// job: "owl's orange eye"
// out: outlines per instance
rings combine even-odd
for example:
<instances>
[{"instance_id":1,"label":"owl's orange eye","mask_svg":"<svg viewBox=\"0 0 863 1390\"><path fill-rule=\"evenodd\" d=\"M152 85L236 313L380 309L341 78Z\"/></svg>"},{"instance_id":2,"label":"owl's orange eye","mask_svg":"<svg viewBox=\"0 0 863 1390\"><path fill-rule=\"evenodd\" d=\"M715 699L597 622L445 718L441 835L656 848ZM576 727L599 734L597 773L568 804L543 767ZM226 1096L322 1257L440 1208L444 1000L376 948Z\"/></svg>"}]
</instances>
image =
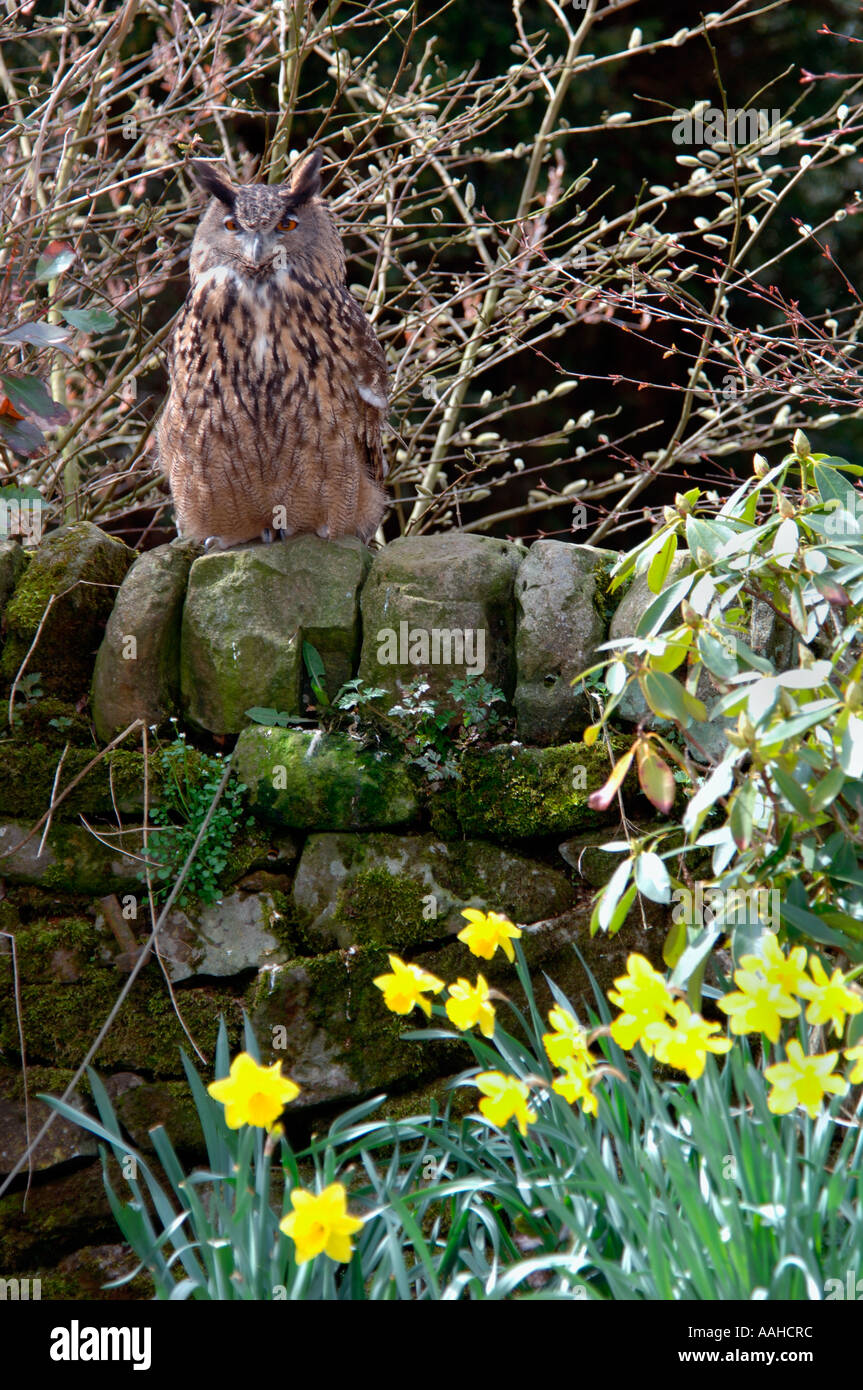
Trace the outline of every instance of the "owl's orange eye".
<instances>
[{"instance_id":1,"label":"owl's orange eye","mask_svg":"<svg viewBox=\"0 0 863 1390\"><path fill-rule=\"evenodd\" d=\"M277 230L282 232L295 230L297 224L296 220L287 218L280 221L277 225Z\"/></svg>"},{"instance_id":2,"label":"owl's orange eye","mask_svg":"<svg viewBox=\"0 0 863 1390\"><path fill-rule=\"evenodd\" d=\"M224 228L230 232L233 232L237 230L237 225L233 218L227 217L224 221Z\"/></svg>"}]
</instances>

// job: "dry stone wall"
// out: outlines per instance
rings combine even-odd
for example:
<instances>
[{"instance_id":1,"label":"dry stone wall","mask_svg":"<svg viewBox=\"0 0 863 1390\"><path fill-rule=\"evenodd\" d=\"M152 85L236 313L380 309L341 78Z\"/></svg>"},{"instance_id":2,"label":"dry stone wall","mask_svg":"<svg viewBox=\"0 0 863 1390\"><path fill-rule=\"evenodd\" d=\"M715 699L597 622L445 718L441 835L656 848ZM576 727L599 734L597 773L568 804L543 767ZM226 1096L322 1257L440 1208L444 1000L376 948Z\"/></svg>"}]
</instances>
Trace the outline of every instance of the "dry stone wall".
<instances>
[{"instance_id":1,"label":"dry stone wall","mask_svg":"<svg viewBox=\"0 0 863 1390\"><path fill-rule=\"evenodd\" d=\"M145 804L152 824L171 799L171 778L204 784L213 752L230 753L246 793L215 873L213 901L191 891L169 912L160 937L161 962L148 962L106 1040L96 1064L132 1141L147 1149L149 1128L163 1121L179 1149L194 1153L196 1137L178 1051L188 1046L165 981L170 980L184 1024L209 1058L221 1016L238 1046L246 1012L263 1047L302 1087L294 1122L383 1089L403 1108L467 1060L459 1045L423 1046L404 1040L405 1023L386 1013L374 983L392 950L450 979L477 966L455 939L465 906L504 912L526 928L524 945L543 997L545 971L577 1000L590 992L577 946L601 985L609 984L633 948L659 959L665 926L660 908L633 914L615 939L588 935L593 893L609 877L608 821L589 808L588 797L608 776L608 750L580 742L591 708L573 678L593 662L612 625L631 632L650 595L608 596L612 552L545 539L529 547L459 532L398 540L374 554L353 538L329 543L312 536L210 554L181 541L138 556L88 522L49 534L36 551L0 541L0 694L14 716L0 724L0 1030L0 1172L8 1172L23 1148L25 1128L10 938L15 938L21 1017L34 1091L60 1092L108 1011L151 928L142 866ZM48 1272L59 1290L70 1263L112 1270L114 1232L89 1140L67 1124L54 1129L36 1157L36 1217L22 1224L18 1194L0 1198L0 1263L6 1271ZM351 679L381 691L376 704L386 712L419 675L436 710L449 707L452 680L479 676L502 692L495 729L460 750L453 776L434 778L396 738L372 734L367 723L310 718L309 645L319 654L329 700ZM482 967L491 984L513 991L512 969L493 960ZM632 815L651 815L627 783ZM272 710L277 723L253 722L251 708Z\"/></svg>"}]
</instances>

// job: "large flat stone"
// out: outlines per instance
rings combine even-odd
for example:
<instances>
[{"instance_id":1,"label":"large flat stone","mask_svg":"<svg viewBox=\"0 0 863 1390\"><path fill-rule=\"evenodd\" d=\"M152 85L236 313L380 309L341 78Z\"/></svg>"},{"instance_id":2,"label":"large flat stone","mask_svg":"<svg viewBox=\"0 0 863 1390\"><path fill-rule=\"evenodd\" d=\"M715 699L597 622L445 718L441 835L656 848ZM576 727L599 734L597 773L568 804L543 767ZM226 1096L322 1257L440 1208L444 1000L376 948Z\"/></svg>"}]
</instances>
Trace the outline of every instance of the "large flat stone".
<instances>
[{"instance_id":1,"label":"large flat stone","mask_svg":"<svg viewBox=\"0 0 863 1390\"><path fill-rule=\"evenodd\" d=\"M511 542L454 532L432 537L404 537L389 544L376 556L362 594L363 643L359 674L367 684L385 689L393 696L420 675L428 682L432 699L446 695L453 680L475 672L512 698L515 674L513 643L515 627L513 584L524 550Z\"/></svg>"},{"instance_id":2,"label":"large flat stone","mask_svg":"<svg viewBox=\"0 0 863 1390\"><path fill-rule=\"evenodd\" d=\"M330 542L304 535L269 545L256 544L203 556L192 565L183 613L181 635L181 697L185 715L193 724L218 734L237 733L248 724L245 710L259 706L294 715L303 713L303 642L314 645L324 662L326 688L331 698L352 675L359 650L359 592L372 558L359 540L349 537Z\"/></svg>"},{"instance_id":3,"label":"large flat stone","mask_svg":"<svg viewBox=\"0 0 863 1390\"><path fill-rule=\"evenodd\" d=\"M321 950L373 943L395 949L455 934L466 926L461 911L467 907L505 912L518 922L530 922L561 913L573 903L573 893L566 875L546 865L485 842L473 841L443 842L430 835L417 836L320 834L308 837L292 889L297 918L312 947Z\"/></svg>"},{"instance_id":4,"label":"large flat stone","mask_svg":"<svg viewBox=\"0 0 863 1390\"><path fill-rule=\"evenodd\" d=\"M249 791L250 805L256 815L291 829L322 830L375 829L409 824L419 817L419 803L403 762L380 750L364 749L346 735L259 726L245 728L236 745L234 767Z\"/></svg>"}]
</instances>

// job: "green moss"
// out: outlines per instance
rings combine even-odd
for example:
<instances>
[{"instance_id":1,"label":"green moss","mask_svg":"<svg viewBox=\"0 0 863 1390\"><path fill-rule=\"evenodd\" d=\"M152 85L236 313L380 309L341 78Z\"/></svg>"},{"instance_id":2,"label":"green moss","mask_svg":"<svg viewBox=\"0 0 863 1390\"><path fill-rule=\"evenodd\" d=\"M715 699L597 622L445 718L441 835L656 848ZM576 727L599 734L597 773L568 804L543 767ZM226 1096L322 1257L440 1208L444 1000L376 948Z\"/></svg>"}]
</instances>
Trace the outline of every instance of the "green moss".
<instances>
[{"instance_id":1,"label":"green moss","mask_svg":"<svg viewBox=\"0 0 863 1390\"><path fill-rule=\"evenodd\" d=\"M28 1056L33 1063L50 1061L59 1066L77 1066L84 1046L114 1004L124 977L93 960L96 950L92 924L73 923L45 924L32 943L22 933L17 940L22 954L20 997ZM100 1048L99 1065L168 1078L182 1074L180 1047L188 1049L188 1040L180 1026L160 972L151 964L143 972ZM188 1029L206 1054L214 1051L220 1013L225 1016L232 1048L241 1046L243 1004L229 991L209 987L177 991L177 1000ZM0 957L0 1048L16 1056L19 1046L9 959ZM53 977L52 949L74 952L74 964L80 971L79 978L64 982Z\"/></svg>"},{"instance_id":2,"label":"green moss","mask_svg":"<svg viewBox=\"0 0 863 1390\"><path fill-rule=\"evenodd\" d=\"M370 750L359 750L355 742L344 734L324 734L259 726L245 729L238 740L235 756L237 774L249 790L250 807L263 818L289 828L312 830L344 830L393 826L411 822L418 816L417 799L403 763L390 755Z\"/></svg>"},{"instance_id":3,"label":"green moss","mask_svg":"<svg viewBox=\"0 0 863 1390\"><path fill-rule=\"evenodd\" d=\"M463 836L519 839L561 833L570 834L601 823L607 818L587 806L588 796L603 784L610 769L605 746L587 747L583 744L569 744L557 747L533 748L520 745L501 745L489 750L466 755L462 764L462 777L448 796L442 810L457 818Z\"/></svg>"},{"instance_id":4,"label":"green moss","mask_svg":"<svg viewBox=\"0 0 863 1390\"><path fill-rule=\"evenodd\" d=\"M597 563L594 573L595 587L594 604L601 617L606 633L620 604L631 586L635 576L634 570L613 593L611 589L611 571L614 561L609 559Z\"/></svg>"},{"instance_id":5,"label":"green moss","mask_svg":"<svg viewBox=\"0 0 863 1390\"><path fill-rule=\"evenodd\" d=\"M301 954L314 954L320 946L312 941L304 925L299 919L293 897L287 892L275 889L272 894L275 910L270 920L269 929L278 942L285 947L290 955Z\"/></svg>"},{"instance_id":6,"label":"green moss","mask_svg":"<svg viewBox=\"0 0 863 1390\"><path fill-rule=\"evenodd\" d=\"M336 907L336 916L351 924L353 934L360 943L398 948L429 938L431 924L423 917L424 897L422 886L409 878L392 874L379 865L360 872L351 883L339 890Z\"/></svg>"},{"instance_id":7,"label":"green moss","mask_svg":"<svg viewBox=\"0 0 863 1390\"><path fill-rule=\"evenodd\" d=\"M184 1081L163 1081L131 1086L118 1096L115 1103L115 1113L137 1147L147 1152L155 1151L149 1132L157 1126L162 1125L175 1148L184 1152L204 1154L205 1146L199 1116L188 1083Z\"/></svg>"},{"instance_id":8,"label":"green moss","mask_svg":"<svg viewBox=\"0 0 863 1390\"><path fill-rule=\"evenodd\" d=\"M119 586L135 556L132 550L87 522L66 526L48 536L32 557L5 609L6 640L0 659L0 674L11 683L29 650L52 597L56 596L41 630L37 647L30 658L29 671L39 671L45 691L73 700L88 692L97 648Z\"/></svg>"},{"instance_id":9,"label":"green moss","mask_svg":"<svg viewBox=\"0 0 863 1390\"><path fill-rule=\"evenodd\" d=\"M469 1050L458 1042L451 1045L406 1041L402 1035L416 1025L386 1009L381 991L374 983L376 977L391 972L387 952L375 947L357 949L346 964L343 952L333 952L306 962L315 986L311 995L312 1017L337 1045L341 1060L353 1077L361 1091L372 1091L391 1084L393 1079L422 1079L446 1069L450 1071L469 1060ZM346 1008L333 1007L334 1001L345 999Z\"/></svg>"},{"instance_id":10,"label":"green moss","mask_svg":"<svg viewBox=\"0 0 863 1390\"><path fill-rule=\"evenodd\" d=\"M226 851L226 865L220 876L221 884L227 888L248 873L253 865L258 864L266 853L270 843L270 836L263 827L253 825L242 830Z\"/></svg>"},{"instance_id":11,"label":"green moss","mask_svg":"<svg viewBox=\"0 0 863 1390\"><path fill-rule=\"evenodd\" d=\"M297 1048L304 1057L308 1049L327 1071L331 1064L336 1079L345 1073L352 1079L355 1094L367 1094L384 1089L394 1082L407 1086L440 1073L450 1073L469 1060L469 1054L462 1044L407 1042L402 1035L412 1027L412 1021L390 1013L384 1005L380 989L374 983L375 977L390 972L387 951L377 947L361 947L293 960L271 979L260 980L255 989L253 1024L262 1049L280 1026L287 1029L289 1047ZM272 1051L269 1061L284 1060L284 1052Z\"/></svg>"},{"instance_id":12,"label":"green moss","mask_svg":"<svg viewBox=\"0 0 863 1390\"><path fill-rule=\"evenodd\" d=\"M80 916L66 919L30 922L16 931L16 950L19 978L25 984L44 979L53 980L66 969L77 972L98 958L100 939L91 921Z\"/></svg>"},{"instance_id":13,"label":"green moss","mask_svg":"<svg viewBox=\"0 0 863 1390\"><path fill-rule=\"evenodd\" d=\"M88 746L92 742L88 721L78 712L75 703L44 695L25 703L16 702L13 734L20 741L35 741L61 750L68 743ZM52 726L51 720L55 720L59 727Z\"/></svg>"},{"instance_id":14,"label":"green moss","mask_svg":"<svg viewBox=\"0 0 863 1390\"><path fill-rule=\"evenodd\" d=\"M140 752L118 748L105 755L57 808L53 820L78 819L80 813L114 820L116 808L125 814L142 813L144 801L144 757ZM59 755L56 749L37 742L15 739L0 740L0 763L3 773L0 783L0 815L15 819L38 819L49 807ZM62 789L94 759L95 749L70 748L64 760L60 781ZM164 796L162 763L157 753L150 753L148 773L150 806L161 802ZM200 774L200 754L189 748L188 758L193 777Z\"/></svg>"},{"instance_id":15,"label":"green moss","mask_svg":"<svg viewBox=\"0 0 863 1390\"><path fill-rule=\"evenodd\" d=\"M33 1184L24 1209L20 1192L9 1192L0 1199L0 1268L9 1272L41 1265L49 1265L87 1242L117 1241L118 1232L104 1189L101 1164L95 1163L47 1183ZM119 1182L119 1170L113 1162L112 1181Z\"/></svg>"}]
</instances>

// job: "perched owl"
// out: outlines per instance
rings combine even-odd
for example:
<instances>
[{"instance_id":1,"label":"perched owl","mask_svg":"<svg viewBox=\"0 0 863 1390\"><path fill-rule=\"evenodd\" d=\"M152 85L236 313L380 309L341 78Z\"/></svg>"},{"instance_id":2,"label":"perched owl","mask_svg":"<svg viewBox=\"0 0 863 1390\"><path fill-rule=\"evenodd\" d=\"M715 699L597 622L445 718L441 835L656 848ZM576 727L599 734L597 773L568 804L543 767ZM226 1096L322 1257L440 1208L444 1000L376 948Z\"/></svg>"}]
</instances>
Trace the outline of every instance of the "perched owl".
<instances>
[{"instance_id":1,"label":"perched owl","mask_svg":"<svg viewBox=\"0 0 863 1390\"><path fill-rule=\"evenodd\" d=\"M195 181L213 197L194 235L190 259L190 290L172 338L169 396L157 428L158 457L170 483L180 534L221 548L255 539L312 531L325 538L354 534L368 541L386 509L381 429L388 407L385 357L369 322L345 285L345 254L331 214L320 197L319 151L302 160L288 186L234 186L224 171L196 160L191 165Z\"/></svg>"}]
</instances>

